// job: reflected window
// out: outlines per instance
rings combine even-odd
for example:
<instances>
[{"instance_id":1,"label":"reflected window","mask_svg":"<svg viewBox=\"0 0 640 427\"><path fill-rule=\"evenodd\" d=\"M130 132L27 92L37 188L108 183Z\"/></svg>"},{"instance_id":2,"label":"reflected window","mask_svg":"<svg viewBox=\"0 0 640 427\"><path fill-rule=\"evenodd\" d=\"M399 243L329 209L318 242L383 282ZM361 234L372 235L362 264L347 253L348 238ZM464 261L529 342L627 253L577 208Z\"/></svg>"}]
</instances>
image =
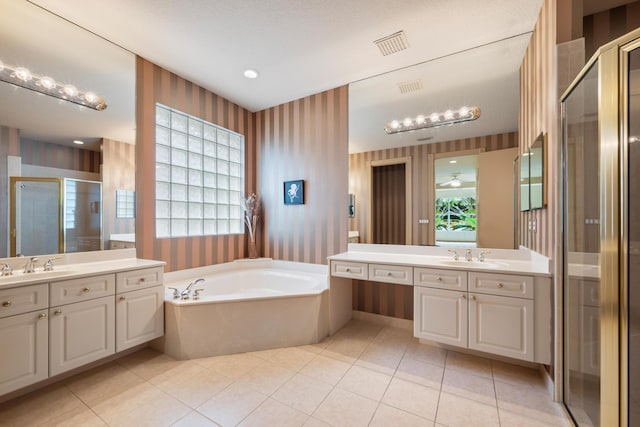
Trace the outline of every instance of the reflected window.
<instances>
[{"instance_id":1,"label":"reflected window","mask_svg":"<svg viewBox=\"0 0 640 427\"><path fill-rule=\"evenodd\" d=\"M473 197L452 197L450 198L436 198L436 230L449 231L476 231L476 199Z\"/></svg>"},{"instance_id":2,"label":"reflected window","mask_svg":"<svg viewBox=\"0 0 640 427\"><path fill-rule=\"evenodd\" d=\"M244 136L240 134L160 104L156 104L156 238L191 236L238 234L244 233L242 203L244 186Z\"/></svg>"},{"instance_id":3,"label":"reflected window","mask_svg":"<svg viewBox=\"0 0 640 427\"><path fill-rule=\"evenodd\" d=\"M135 192L130 190L116 190L116 218L135 218Z\"/></svg>"}]
</instances>

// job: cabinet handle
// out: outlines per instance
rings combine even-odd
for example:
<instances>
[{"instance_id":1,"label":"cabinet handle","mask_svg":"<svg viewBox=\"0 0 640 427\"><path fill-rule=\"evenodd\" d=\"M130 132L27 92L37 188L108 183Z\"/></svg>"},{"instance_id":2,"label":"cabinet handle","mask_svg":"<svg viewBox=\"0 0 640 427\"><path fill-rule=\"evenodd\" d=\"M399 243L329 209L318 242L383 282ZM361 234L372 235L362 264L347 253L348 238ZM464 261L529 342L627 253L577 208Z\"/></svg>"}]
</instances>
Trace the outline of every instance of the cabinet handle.
<instances>
[{"instance_id":1,"label":"cabinet handle","mask_svg":"<svg viewBox=\"0 0 640 427\"><path fill-rule=\"evenodd\" d=\"M346 268L345 271L347 272L351 272L351 269L350 268Z\"/></svg>"},{"instance_id":2,"label":"cabinet handle","mask_svg":"<svg viewBox=\"0 0 640 427\"><path fill-rule=\"evenodd\" d=\"M476 297L473 295L471 295L470 298L473 302L474 301L476 300Z\"/></svg>"},{"instance_id":3,"label":"cabinet handle","mask_svg":"<svg viewBox=\"0 0 640 427\"><path fill-rule=\"evenodd\" d=\"M502 283L498 283L497 286L499 288L503 288L503 284Z\"/></svg>"},{"instance_id":4,"label":"cabinet handle","mask_svg":"<svg viewBox=\"0 0 640 427\"><path fill-rule=\"evenodd\" d=\"M12 301L8 300L9 301L4 301L2 304L3 307L8 307L12 305Z\"/></svg>"},{"instance_id":5,"label":"cabinet handle","mask_svg":"<svg viewBox=\"0 0 640 427\"><path fill-rule=\"evenodd\" d=\"M120 302L121 301L123 301L127 298L123 295L119 297Z\"/></svg>"},{"instance_id":6,"label":"cabinet handle","mask_svg":"<svg viewBox=\"0 0 640 427\"><path fill-rule=\"evenodd\" d=\"M85 293L90 291L90 288L86 287L84 287L83 289L83 293L84 291Z\"/></svg>"},{"instance_id":7,"label":"cabinet handle","mask_svg":"<svg viewBox=\"0 0 640 427\"><path fill-rule=\"evenodd\" d=\"M57 309L54 311L54 315L58 315L62 314L62 310L61 309Z\"/></svg>"},{"instance_id":8,"label":"cabinet handle","mask_svg":"<svg viewBox=\"0 0 640 427\"><path fill-rule=\"evenodd\" d=\"M461 299L464 299L462 300L466 299L466 295L464 294L463 294L461 295Z\"/></svg>"},{"instance_id":9,"label":"cabinet handle","mask_svg":"<svg viewBox=\"0 0 640 427\"><path fill-rule=\"evenodd\" d=\"M139 282L144 282L145 280L144 276L143 278L142 276L139 280Z\"/></svg>"},{"instance_id":10,"label":"cabinet handle","mask_svg":"<svg viewBox=\"0 0 640 427\"><path fill-rule=\"evenodd\" d=\"M47 314L45 313L41 313L38 317L39 319L43 319L47 318Z\"/></svg>"},{"instance_id":11,"label":"cabinet handle","mask_svg":"<svg viewBox=\"0 0 640 427\"><path fill-rule=\"evenodd\" d=\"M390 270L388 273L387 271L387 276L392 276L392 272Z\"/></svg>"}]
</instances>

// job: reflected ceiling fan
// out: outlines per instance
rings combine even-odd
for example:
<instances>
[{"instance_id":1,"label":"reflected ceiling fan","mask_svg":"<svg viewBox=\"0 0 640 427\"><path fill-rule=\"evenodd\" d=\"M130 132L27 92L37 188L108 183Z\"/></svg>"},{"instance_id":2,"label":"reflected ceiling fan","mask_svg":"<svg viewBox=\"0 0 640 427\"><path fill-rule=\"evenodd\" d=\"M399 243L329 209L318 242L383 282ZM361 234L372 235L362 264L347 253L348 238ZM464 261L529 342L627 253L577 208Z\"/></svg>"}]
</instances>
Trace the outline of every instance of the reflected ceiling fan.
<instances>
[{"instance_id":1,"label":"reflected ceiling fan","mask_svg":"<svg viewBox=\"0 0 640 427\"><path fill-rule=\"evenodd\" d=\"M457 177L461 174L459 173L453 173L450 180L440 183L440 186L461 187L462 181Z\"/></svg>"}]
</instances>

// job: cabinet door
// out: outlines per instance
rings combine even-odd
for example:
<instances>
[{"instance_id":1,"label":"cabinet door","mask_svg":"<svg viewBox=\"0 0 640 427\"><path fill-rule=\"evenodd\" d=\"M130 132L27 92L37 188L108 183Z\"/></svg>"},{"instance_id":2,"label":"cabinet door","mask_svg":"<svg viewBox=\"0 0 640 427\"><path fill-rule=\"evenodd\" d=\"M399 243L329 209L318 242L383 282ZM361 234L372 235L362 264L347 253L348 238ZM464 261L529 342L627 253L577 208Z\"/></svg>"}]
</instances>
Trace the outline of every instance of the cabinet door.
<instances>
[{"instance_id":1,"label":"cabinet door","mask_svg":"<svg viewBox=\"0 0 640 427\"><path fill-rule=\"evenodd\" d=\"M414 286L414 333L416 337L453 345L467 347L467 303L466 292L451 291Z\"/></svg>"},{"instance_id":2,"label":"cabinet door","mask_svg":"<svg viewBox=\"0 0 640 427\"><path fill-rule=\"evenodd\" d=\"M164 286L157 286L155 287L141 290L118 294L116 300L116 351L121 351L131 347L148 341L161 336L164 334Z\"/></svg>"},{"instance_id":3,"label":"cabinet door","mask_svg":"<svg viewBox=\"0 0 640 427\"><path fill-rule=\"evenodd\" d=\"M113 354L115 350L115 304L113 295L92 300L56 307L49 309L50 325L50 344L49 367L51 376L58 374Z\"/></svg>"},{"instance_id":4,"label":"cabinet door","mask_svg":"<svg viewBox=\"0 0 640 427\"><path fill-rule=\"evenodd\" d=\"M13 391L48 378L48 331L47 310L42 310L0 319L0 395Z\"/></svg>"},{"instance_id":5,"label":"cabinet door","mask_svg":"<svg viewBox=\"0 0 640 427\"><path fill-rule=\"evenodd\" d=\"M469 348L524 360L533 361L534 357L534 301L527 299L478 294L469 294Z\"/></svg>"}]
</instances>

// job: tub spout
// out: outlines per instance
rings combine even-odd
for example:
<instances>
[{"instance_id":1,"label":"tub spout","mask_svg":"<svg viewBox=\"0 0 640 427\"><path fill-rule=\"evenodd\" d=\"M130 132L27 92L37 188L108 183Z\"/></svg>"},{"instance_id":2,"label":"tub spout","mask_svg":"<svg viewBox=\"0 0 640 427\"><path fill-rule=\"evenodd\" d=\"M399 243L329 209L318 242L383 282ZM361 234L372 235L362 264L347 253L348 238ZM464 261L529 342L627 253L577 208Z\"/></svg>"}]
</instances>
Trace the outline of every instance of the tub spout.
<instances>
[{"instance_id":1,"label":"tub spout","mask_svg":"<svg viewBox=\"0 0 640 427\"><path fill-rule=\"evenodd\" d=\"M201 282L203 282L206 280L203 278L199 278L189 283L189 284L186 289L181 292L181 296L183 300L185 300L189 299L191 288L195 285Z\"/></svg>"}]
</instances>

